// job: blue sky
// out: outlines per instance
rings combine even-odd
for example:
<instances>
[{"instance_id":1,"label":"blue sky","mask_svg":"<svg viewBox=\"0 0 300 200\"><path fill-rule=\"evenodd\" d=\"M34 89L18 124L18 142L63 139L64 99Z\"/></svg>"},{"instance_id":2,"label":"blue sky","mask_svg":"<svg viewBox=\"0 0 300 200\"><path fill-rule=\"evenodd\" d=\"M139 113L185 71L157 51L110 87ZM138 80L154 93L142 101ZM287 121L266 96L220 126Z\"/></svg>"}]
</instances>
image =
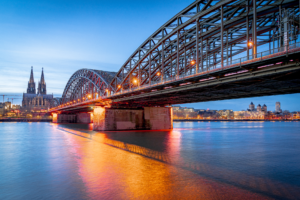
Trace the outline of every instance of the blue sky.
<instances>
[{"instance_id":1,"label":"blue sky","mask_svg":"<svg viewBox=\"0 0 300 200\"><path fill-rule=\"evenodd\" d=\"M33 66L36 85L41 73L41 69L44 68L48 93L61 94L70 76L77 70L83 68L88 68L112 71L117 71L137 47L157 29L177 13L194 1L192 0L117 0L111 1L95 0L0 0L1 5L0 10L0 94L25 92L30 73L30 67ZM192 106L196 108L224 109L226 108L236 110L245 109L252 100L255 104L264 103L274 111L276 101L281 101L283 109L300 110L297 100L299 99L300 94L274 96L200 103L183 105L188 107ZM17 99L15 103L21 103Z\"/></svg>"}]
</instances>

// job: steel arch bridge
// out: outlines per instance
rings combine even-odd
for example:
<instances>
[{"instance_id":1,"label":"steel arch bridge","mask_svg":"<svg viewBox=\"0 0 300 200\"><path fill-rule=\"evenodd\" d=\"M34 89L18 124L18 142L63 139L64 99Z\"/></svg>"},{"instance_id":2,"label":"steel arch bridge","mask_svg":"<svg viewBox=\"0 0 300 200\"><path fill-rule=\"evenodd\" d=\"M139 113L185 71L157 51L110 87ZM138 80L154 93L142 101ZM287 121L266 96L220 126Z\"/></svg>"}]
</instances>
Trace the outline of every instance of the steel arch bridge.
<instances>
[{"instance_id":1,"label":"steel arch bridge","mask_svg":"<svg viewBox=\"0 0 300 200\"><path fill-rule=\"evenodd\" d=\"M72 75L65 88L61 103L73 102L90 98L102 98L113 97L133 91L141 91L145 88L160 85L170 87L170 83L193 76L218 72L201 80L217 79L228 75L227 69L252 62L284 54L289 51L299 48L299 26L300 22L299 7L299 1L291 0L224 0L220 1L206 0L197 0L177 14L157 30L141 44L125 62L117 73L98 70L84 69L79 70ZM258 68L247 69L243 68L233 73L249 72ZM265 50L258 53L258 49ZM194 82L185 82L189 85Z\"/></svg>"},{"instance_id":2,"label":"steel arch bridge","mask_svg":"<svg viewBox=\"0 0 300 200\"><path fill-rule=\"evenodd\" d=\"M66 103L70 101L76 101L80 100L81 101L90 98L97 98L101 96L102 96L108 92L109 84L114 77L116 73L115 72L111 72L99 70L87 69L80 69L73 74L69 80L65 88L63 93L61 102L62 104ZM89 94L89 96L86 95Z\"/></svg>"}]
</instances>

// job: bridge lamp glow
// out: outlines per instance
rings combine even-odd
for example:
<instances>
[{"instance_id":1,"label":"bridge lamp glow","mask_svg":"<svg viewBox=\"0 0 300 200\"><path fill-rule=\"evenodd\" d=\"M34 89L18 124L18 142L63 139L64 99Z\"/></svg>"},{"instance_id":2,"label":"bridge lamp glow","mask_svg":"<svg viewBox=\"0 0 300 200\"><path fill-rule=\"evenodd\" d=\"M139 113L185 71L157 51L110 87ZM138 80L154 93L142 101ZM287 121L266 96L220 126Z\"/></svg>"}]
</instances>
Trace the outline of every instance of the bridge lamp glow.
<instances>
[{"instance_id":1,"label":"bridge lamp glow","mask_svg":"<svg viewBox=\"0 0 300 200\"><path fill-rule=\"evenodd\" d=\"M249 41L248 44L248 46L251 46L249 47L253 46L253 42Z\"/></svg>"},{"instance_id":2,"label":"bridge lamp glow","mask_svg":"<svg viewBox=\"0 0 300 200\"><path fill-rule=\"evenodd\" d=\"M157 76L160 76L160 72L157 72Z\"/></svg>"},{"instance_id":3,"label":"bridge lamp glow","mask_svg":"<svg viewBox=\"0 0 300 200\"><path fill-rule=\"evenodd\" d=\"M134 78L133 83L136 84L137 82L136 78L135 80Z\"/></svg>"},{"instance_id":4,"label":"bridge lamp glow","mask_svg":"<svg viewBox=\"0 0 300 200\"><path fill-rule=\"evenodd\" d=\"M195 60L191 60L190 64L193 65L197 62Z\"/></svg>"},{"instance_id":5,"label":"bridge lamp glow","mask_svg":"<svg viewBox=\"0 0 300 200\"><path fill-rule=\"evenodd\" d=\"M121 88L121 85L118 85L118 88Z\"/></svg>"},{"instance_id":6,"label":"bridge lamp glow","mask_svg":"<svg viewBox=\"0 0 300 200\"><path fill-rule=\"evenodd\" d=\"M86 97L91 98L91 95L90 94Z\"/></svg>"}]
</instances>

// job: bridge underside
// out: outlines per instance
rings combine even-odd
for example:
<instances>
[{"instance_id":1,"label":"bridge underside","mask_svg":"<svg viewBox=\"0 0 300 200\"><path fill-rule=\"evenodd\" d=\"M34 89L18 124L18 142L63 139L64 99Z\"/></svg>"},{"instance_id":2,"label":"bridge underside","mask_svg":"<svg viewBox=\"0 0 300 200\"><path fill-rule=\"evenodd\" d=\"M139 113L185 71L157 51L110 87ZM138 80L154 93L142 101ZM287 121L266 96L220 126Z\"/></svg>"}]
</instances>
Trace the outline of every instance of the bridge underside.
<instances>
[{"instance_id":1,"label":"bridge underside","mask_svg":"<svg viewBox=\"0 0 300 200\"><path fill-rule=\"evenodd\" d=\"M112 98L112 105L117 107L136 106L163 106L167 105L220 100L272 95L296 93L300 93L300 69L298 61L295 61L300 55L296 54L293 56L283 57L267 62L258 62L255 64L239 66L218 72L214 72L196 77L175 82L169 85L161 87L159 86L154 86L145 90L141 90L124 95Z\"/></svg>"},{"instance_id":2,"label":"bridge underside","mask_svg":"<svg viewBox=\"0 0 300 200\"><path fill-rule=\"evenodd\" d=\"M171 107L146 107L137 109L137 108L116 109L99 106L94 106L92 112L78 112L78 110L69 111L57 113L53 113L53 123L93 123L93 129L97 131L101 131L130 130L164 130L173 128L173 116Z\"/></svg>"}]
</instances>

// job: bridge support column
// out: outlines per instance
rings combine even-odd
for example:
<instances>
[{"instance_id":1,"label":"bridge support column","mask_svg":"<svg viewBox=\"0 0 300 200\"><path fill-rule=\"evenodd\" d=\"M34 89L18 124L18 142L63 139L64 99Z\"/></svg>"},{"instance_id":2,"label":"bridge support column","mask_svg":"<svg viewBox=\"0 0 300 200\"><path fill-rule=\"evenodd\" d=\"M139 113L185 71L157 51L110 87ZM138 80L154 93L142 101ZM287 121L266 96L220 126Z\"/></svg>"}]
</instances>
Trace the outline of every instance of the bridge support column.
<instances>
[{"instance_id":1,"label":"bridge support column","mask_svg":"<svg viewBox=\"0 0 300 200\"><path fill-rule=\"evenodd\" d=\"M100 107L94 107L93 120L93 129L97 131L120 130L148 130L169 129L173 129L173 117L172 108L162 107L146 107L143 109L119 109Z\"/></svg>"},{"instance_id":2,"label":"bridge support column","mask_svg":"<svg viewBox=\"0 0 300 200\"><path fill-rule=\"evenodd\" d=\"M92 123L92 115L94 114L90 113L78 113L76 114L77 122L78 123L83 123L85 124Z\"/></svg>"},{"instance_id":3,"label":"bridge support column","mask_svg":"<svg viewBox=\"0 0 300 200\"><path fill-rule=\"evenodd\" d=\"M76 115L74 114L59 114L55 113L53 114L53 118L52 122L55 123L76 123Z\"/></svg>"},{"instance_id":4,"label":"bridge support column","mask_svg":"<svg viewBox=\"0 0 300 200\"><path fill-rule=\"evenodd\" d=\"M128 130L143 129L143 110L141 109L114 109L102 107L94 107L94 116L93 129L98 131L111 130Z\"/></svg>"},{"instance_id":5,"label":"bridge support column","mask_svg":"<svg viewBox=\"0 0 300 200\"><path fill-rule=\"evenodd\" d=\"M173 129L173 109L170 107L146 107L144 108L144 112L145 128L148 129L152 130L167 129Z\"/></svg>"}]
</instances>

